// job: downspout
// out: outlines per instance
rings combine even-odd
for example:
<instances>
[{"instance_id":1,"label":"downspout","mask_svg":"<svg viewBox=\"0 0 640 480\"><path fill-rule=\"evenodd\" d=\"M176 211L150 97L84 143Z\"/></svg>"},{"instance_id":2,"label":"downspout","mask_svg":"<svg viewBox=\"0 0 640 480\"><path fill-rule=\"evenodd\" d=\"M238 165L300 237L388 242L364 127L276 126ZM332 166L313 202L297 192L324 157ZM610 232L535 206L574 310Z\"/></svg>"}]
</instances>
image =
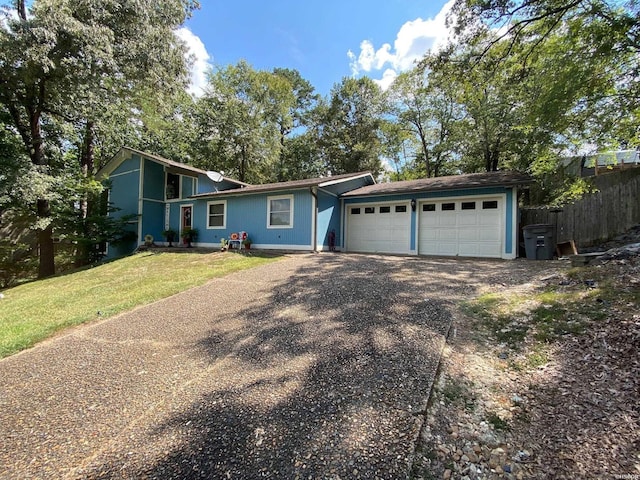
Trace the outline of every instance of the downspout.
<instances>
[{"instance_id":1,"label":"downspout","mask_svg":"<svg viewBox=\"0 0 640 480\"><path fill-rule=\"evenodd\" d=\"M318 210L318 202L317 187L310 187L310 192L313 198L312 215L312 251L317 253L317 232Z\"/></svg>"}]
</instances>

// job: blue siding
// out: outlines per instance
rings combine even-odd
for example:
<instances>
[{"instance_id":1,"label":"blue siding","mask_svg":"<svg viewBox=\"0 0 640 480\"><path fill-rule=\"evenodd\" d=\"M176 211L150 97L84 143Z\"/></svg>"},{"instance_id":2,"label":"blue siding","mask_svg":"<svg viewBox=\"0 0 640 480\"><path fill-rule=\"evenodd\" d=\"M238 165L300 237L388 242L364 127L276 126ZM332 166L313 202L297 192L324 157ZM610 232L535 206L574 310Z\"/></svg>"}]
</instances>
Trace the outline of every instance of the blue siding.
<instances>
[{"instance_id":1,"label":"blue siding","mask_svg":"<svg viewBox=\"0 0 640 480\"><path fill-rule=\"evenodd\" d=\"M311 233L312 229L312 196L308 190L300 191L279 192L272 194L243 195L213 199L195 199L191 202L194 206L193 224L199 231L198 243L218 244L221 238L228 238L232 232L246 231L255 245L278 245L287 246L310 247L312 243ZM269 196L294 195L294 213L293 228L267 228L267 200ZM227 210L226 229L207 229L207 205L208 201L227 201ZM176 225L179 221L179 209L174 214L173 205L171 217L176 219Z\"/></svg>"},{"instance_id":2,"label":"blue siding","mask_svg":"<svg viewBox=\"0 0 640 480\"><path fill-rule=\"evenodd\" d=\"M161 242L165 240L162 236L162 232L164 229L164 218L165 204L163 203L152 201L143 201L143 213L141 218L142 224L142 233L143 237L141 240L143 241L145 235L149 234L153 236L155 241Z\"/></svg>"},{"instance_id":3,"label":"blue siding","mask_svg":"<svg viewBox=\"0 0 640 480\"><path fill-rule=\"evenodd\" d=\"M134 170L110 178L110 198L114 206L119 210L111 214L117 217L132 214L138 214L139 187L140 171Z\"/></svg>"},{"instance_id":4,"label":"blue siding","mask_svg":"<svg viewBox=\"0 0 640 480\"><path fill-rule=\"evenodd\" d=\"M145 159L144 164L143 198L164 201L165 174L163 165L151 160Z\"/></svg>"},{"instance_id":5,"label":"blue siding","mask_svg":"<svg viewBox=\"0 0 640 480\"><path fill-rule=\"evenodd\" d=\"M181 198L184 199L194 194L195 188L194 190L194 185L195 179L191 177L187 176L181 176L182 185L181 186Z\"/></svg>"},{"instance_id":6,"label":"blue siding","mask_svg":"<svg viewBox=\"0 0 640 480\"><path fill-rule=\"evenodd\" d=\"M506 202L505 213L506 217L505 226L506 235L505 248L505 253L509 254L513 253L513 246L512 242L513 232L513 210L514 206L513 201L513 188L508 188L506 194Z\"/></svg>"},{"instance_id":7,"label":"blue siding","mask_svg":"<svg viewBox=\"0 0 640 480\"><path fill-rule=\"evenodd\" d=\"M126 215L138 215L139 213L140 161L140 157L125 159L112 173L108 181L110 193L110 201L117 210L109 214L117 219ZM131 221L127 226L126 229L136 234L136 239L129 242L118 244L110 244L108 250L107 258L115 258L129 254L135 249L138 243L138 220Z\"/></svg>"},{"instance_id":8,"label":"blue siding","mask_svg":"<svg viewBox=\"0 0 640 480\"><path fill-rule=\"evenodd\" d=\"M317 231L317 245L318 249L328 249L329 243L329 233L334 230L336 238L336 246L340 245L340 201L339 199L320 190L318 193L318 208Z\"/></svg>"},{"instance_id":9,"label":"blue siding","mask_svg":"<svg viewBox=\"0 0 640 480\"><path fill-rule=\"evenodd\" d=\"M214 182L205 175L199 175L198 177L197 194L204 193L210 193L227 190L239 188L237 184L224 180L221 182Z\"/></svg>"},{"instance_id":10,"label":"blue siding","mask_svg":"<svg viewBox=\"0 0 640 480\"><path fill-rule=\"evenodd\" d=\"M115 169L111 172L110 176L112 177L121 174L125 173L129 173L133 171L140 171L140 156L135 155L125 160Z\"/></svg>"}]
</instances>

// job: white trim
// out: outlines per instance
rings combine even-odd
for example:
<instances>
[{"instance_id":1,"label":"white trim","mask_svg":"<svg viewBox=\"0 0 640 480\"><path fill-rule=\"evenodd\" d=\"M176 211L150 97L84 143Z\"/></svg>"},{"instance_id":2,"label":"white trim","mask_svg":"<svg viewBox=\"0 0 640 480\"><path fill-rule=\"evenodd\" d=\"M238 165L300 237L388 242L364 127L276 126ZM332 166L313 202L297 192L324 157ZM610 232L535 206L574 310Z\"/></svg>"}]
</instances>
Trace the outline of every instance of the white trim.
<instances>
[{"instance_id":1,"label":"white trim","mask_svg":"<svg viewBox=\"0 0 640 480\"><path fill-rule=\"evenodd\" d=\"M140 169L133 169L135 170L131 170L108 176L104 178L112 178L130 174L133 173L140 172Z\"/></svg>"},{"instance_id":2,"label":"white trim","mask_svg":"<svg viewBox=\"0 0 640 480\"><path fill-rule=\"evenodd\" d=\"M182 239L183 229L183 211L186 207L190 207L191 209L191 226L190 228L194 229L194 205L192 204L182 204L184 205L180 205L179 214L179 223L178 238Z\"/></svg>"},{"instance_id":3,"label":"white trim","mask_svg":"<svg viewBox=\"0 0 640 480\"><path fill-rule=\"evenodd\" d=\"M266 250L285 250L306 251L312 251L312 245L296 245L274 244L252 244L251 248Z\"/></svg>"},{"instance_id":4,"label":"white trim","mask_svg":"<svg viewBox=\"0 0 640 480\"><path fill-rule=\"evenodd\" d=\"M267 196L267 229L294 229L294 194L288 194L286 195L281 195ZM290 200L289 221L289 225L270 225L271 205L271 201L277 200L281 200L286 199Z\"/></svg>"},{"instance_id":5,"label":"white trim","mask_svg":"<svg viewBox=\"0 0 640 480\"><path fill-rule=\"evenodd\" d=\"M227 221L226 223L227 217L227 200L214 200L207 202L206 215L206 230L215 230L226 229ZM223 204L223 226L209 226L210 214L210 205L218 205Z\"/></svg>"},{"instance_id":6,"label":"white trim","mask_svg":"<svg viewBox=\"0 0 640 480\"><path fill-rule=\"evenodd\" d=\"M303 251L312 252L312 245L296 245L274 244L259 244L251 243L251 249L262 250L276 250L299 251ZM197 242L197 246L205 248L220 249L220 242L215 243L205 242Z\"/></svg>"},{"instance_id":7,"label":"white trim","mask_svg":"<svg viewBox=\"0 0 640 480\"><path fill-rule=\"evenodd\" d=\"M146 202L152 202L165 204L169 202L167 202L162 200L160 200L149 198L143 197L143 199L142 200Z\"/></svg>"},{"instance_id":8,"label":"white trim","mask_svg":"<svg viewBox=\"0 0 640 480\"><path fill-rule=\"evenodd\" d=\"M325 182L318 184L318 187L323 187L332 185L342 183L353 180L366 177L370 177L375 181L373 178L372 174L367 172L360 175L356 175L338 179L331 180L329 176L328 178L329 179Z\"/></svg>"},{"instance_id":9,"label":"white trim","mask_svg":"<svg viewBox=\"0 0 640 480\"><path fill-rule=\"evenodd\" d=\"M182 194L182 175L177 173L173 173L168 171L165 165L164 171L165 175L164 176L163 192L164 196L164 202L174 202L183 201ZM177 196L171 199L167 198L167 183L169 174L178 176L178 189Z\"/></svg>"}]
</instances>

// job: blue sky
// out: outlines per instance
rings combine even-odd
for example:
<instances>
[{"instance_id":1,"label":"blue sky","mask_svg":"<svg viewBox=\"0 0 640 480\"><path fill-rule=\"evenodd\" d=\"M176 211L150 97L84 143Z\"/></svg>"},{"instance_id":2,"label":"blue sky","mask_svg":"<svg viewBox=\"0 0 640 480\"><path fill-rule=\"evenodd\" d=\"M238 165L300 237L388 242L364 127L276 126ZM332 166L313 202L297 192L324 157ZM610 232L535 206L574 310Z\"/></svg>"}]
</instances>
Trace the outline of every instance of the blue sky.
<instances>
[{"instance_id":1,"label":"blue sky","mask_svg":"<svg viewBox=\"0 0 640 480\"><path fill-rule=\"evenodd\" d=\"M245 59L256 69L271 70L275 67L295 68L323 95L328 94L332 86L346 76L368 75L386 88L397 73L407 69L429 49L442 45L448 36L444 20L452 2L419 0L252 0L246 1L202 0L201 7L177 34L186 41L197 60L194 66L192 92L198 94L205 81L205 71L215 65L224 66Z\"/></svg>"}]
</instances>

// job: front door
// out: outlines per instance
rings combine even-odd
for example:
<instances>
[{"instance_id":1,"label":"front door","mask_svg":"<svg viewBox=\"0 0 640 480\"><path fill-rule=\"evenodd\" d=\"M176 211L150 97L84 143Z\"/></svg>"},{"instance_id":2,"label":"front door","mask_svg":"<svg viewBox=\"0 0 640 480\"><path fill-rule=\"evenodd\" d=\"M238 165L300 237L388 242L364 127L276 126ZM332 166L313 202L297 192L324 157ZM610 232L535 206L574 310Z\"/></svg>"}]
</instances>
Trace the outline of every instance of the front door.
<instances>
[{"instance_id":1,"label":"front door","mask_svg":"<svg viewBox=\"0 0 640 480\"><path fill-rule=\"evenodd\" d=\"M180 236L186 230L192 228L192 205L185 205L181 207L181 223Z\"/></svg>"}]
</instances>

